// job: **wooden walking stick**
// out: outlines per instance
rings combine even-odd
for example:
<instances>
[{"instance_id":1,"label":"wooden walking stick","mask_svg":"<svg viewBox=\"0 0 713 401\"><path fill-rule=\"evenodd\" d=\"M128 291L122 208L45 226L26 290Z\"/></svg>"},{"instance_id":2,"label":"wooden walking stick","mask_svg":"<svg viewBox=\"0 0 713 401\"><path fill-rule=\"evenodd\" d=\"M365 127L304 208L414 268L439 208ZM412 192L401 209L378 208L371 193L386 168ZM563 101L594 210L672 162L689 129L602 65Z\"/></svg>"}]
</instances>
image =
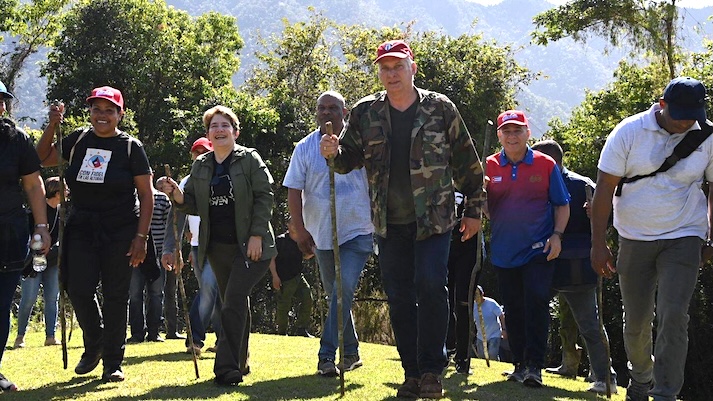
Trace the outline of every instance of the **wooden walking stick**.
<instances>
[{"instance_id":1,"label":"wooden walking stick","mask_svg":"<svg viewBox=\"0 0 713 401\"><path fill-rule=\"evenodd\" d=\"M337 320L339 354L342 361L342 368L340 369L340 382L341 396L345 396L344 369L345 353L344 355L343 315L344 315L342 302L343 298L342 290L341 267L337 229L336 199L335 184L334 157L330 157L328 161L330 180L330 202L333 244L333 250L335 265L335 287L337 291ZM332 122L325 122L326 135L333 136L333 131Z\"/></svg>"},{"instance_id":2,"label":"wooden walking stick","mask_svg":"<svg viewBox=\"0 0 713 401\"><path fill-rule=\"evenodd\" d=\"M599 330L601 339L605 346L607 362L607 370L605 376L605 381L606 395L608 399L611 399L611 368L610 345L604 329L603 312L603 277L598 275L597 286L597 305L599 321ZM591 207L593 196L593 192L591 186L585 185L585 193L587 202Z\"/></svg>"},{"instance_id":3,"label":"wooden walking stick","mask_svg":"<svg viewBox=\"0 0 713 401\"><path fill-rule=\"evenodd\" d=\"M200 379L196 352L192 335L189 313L187 309L187 301L182 273L183 262L181 254L181 243L178 230L178 215L176 212L173 194L171 192L170 199L173 209L173 218L172 222L175 242L174 259L174 273L177 275L179 287L179 291L182 302L182 309L186 325L187 335L193 361L196 379ZM165 172L166 177L171 177L171 170L169 164L164 164Z\"/></svg>"},{"instance_id":4,"label":"wooden walking stick","mask_svg":"<svg viewBox=\"0 0 713 401\"><path fill-rule=\"evenodd\" d=\"M473 314L474 308L474 303L475 283L478 271L482 270L483 248L482 230L478 235L481 235L481 240L477 242L476 263L471 273L468 297L469 319L469 328L468 347L471 348L475 337L475 323ZM479 317L484 346L484 354L486 362L486 366L490 368L489 354L487 348L487 339L485 333L485 328L482 313L482 307L478 304ZM493 122L488 119L484 134L483 158L481 159L484 161L487 156L490 138L493 126ZM483 177L485 177L486 167L486 163L482 162Z\"/></svg>"},{"instance_id":5,"label":"wooden walking stick","mask_svg":"<svg viewBox=\"0 0 713 401\"><path fill-rule=\"evenodd\" d=\"M58 272L61 276L63 262L62 258L63 254L62 250L64 246L64 233L66 210L65 183L64 177L65 173L65 168L64 161L61 155L62 149L62 144L61 121L56 127L55 131L58 154L58 172L60 187L60 202L58 211L59 215L58 250ZM66 327L67 297L63 278L60 276L59 281L60 288L59 299L62 351L63 369L68 369L68 357ZM51 106L56 106L58 110L63 111L63 104L59 101L55 101Z\"/></svg>"}]
</instances>

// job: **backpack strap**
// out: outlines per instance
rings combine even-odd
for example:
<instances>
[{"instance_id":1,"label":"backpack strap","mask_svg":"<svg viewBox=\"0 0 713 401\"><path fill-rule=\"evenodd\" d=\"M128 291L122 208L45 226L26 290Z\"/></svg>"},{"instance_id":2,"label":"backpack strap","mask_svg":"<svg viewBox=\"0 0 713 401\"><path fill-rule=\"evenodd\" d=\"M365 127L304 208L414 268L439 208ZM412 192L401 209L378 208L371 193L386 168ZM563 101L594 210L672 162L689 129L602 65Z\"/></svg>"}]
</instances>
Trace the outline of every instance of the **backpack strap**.
<instances>
[{"instance_id":1,"label":"backpack strap","mask_svg":"<svg viewBox=\"0 0 713 401\"><path fill-rule=\"evenodd\" d=\"M701 123L701 129L690 131L685 136L675 147L671 155L669 155L658 169L651 173L644 175L639 175L632 177L623 177L618 184L615 192L615 196L621 196L623 184L637 181L641 179L654 176L658 173L665 172L675 165L678 161L687 157L701 145L713 132L713 123L708 120Z\"/></svg>"},{"instance_id":2,"label":"backpack strap","mask_svg":"<svg viewBox=\"0 0 713 401\"><path fill-rule=\"evenodd\" d=\"M75 148L80 141L85 137L86 137L91 129L91 127L86 127L79 135L76 142L75 142L70 151L69 160L67 160L71 163L74 154ZM129 136L129 141L127 141L127 152L129 159L130 159L132 151L132 146L134 139L133 137Z\"/></svg>"},{"instance_id":3,"label":"backpack strap","mask_svg":"<svg viewBox=\"0 0 713 401\"><path fill-rule=\"evenodd\" d=\"M79 135L77 139L73 145L70 151L69 160L68 158L68 163L72 164L71 163L73 160L73 156L77 145L81 140L87 136L91 128L92 127L87 127L83 129L83 130Z\"/></svg>"}]
</instances>

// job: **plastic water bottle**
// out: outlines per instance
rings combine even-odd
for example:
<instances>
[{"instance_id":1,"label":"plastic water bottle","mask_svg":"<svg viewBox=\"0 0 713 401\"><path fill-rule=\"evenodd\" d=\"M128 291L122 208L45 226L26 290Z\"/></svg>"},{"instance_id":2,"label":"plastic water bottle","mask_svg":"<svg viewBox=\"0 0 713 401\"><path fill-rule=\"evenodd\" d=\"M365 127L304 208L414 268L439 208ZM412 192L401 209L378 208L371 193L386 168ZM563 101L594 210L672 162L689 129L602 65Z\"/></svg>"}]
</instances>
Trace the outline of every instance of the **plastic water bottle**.
<instances>
[{"instance_id":1,"label":"plastic water bottle","mask_svg":"<svg viewBox=\"0 0 713 401\"><path fill-rule=\"evenodd\" d=\"M33 240L31 244L31 247L33 251L32 264L34 272L42 272L46 270L47 266L47 260L45 255L41 251L43 246L42 237L38 234L33 235Z\"/></svg>"}]
</instances>

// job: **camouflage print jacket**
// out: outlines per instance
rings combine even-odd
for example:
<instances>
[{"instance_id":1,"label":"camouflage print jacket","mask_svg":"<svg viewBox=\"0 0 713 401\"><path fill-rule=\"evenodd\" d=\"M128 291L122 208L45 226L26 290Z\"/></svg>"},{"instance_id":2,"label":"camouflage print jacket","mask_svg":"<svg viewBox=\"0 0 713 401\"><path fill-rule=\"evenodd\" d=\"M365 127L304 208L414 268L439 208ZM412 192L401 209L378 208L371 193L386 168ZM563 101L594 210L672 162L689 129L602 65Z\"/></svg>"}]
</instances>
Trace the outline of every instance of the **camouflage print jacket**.
<instances>
[{"instance_id":1,"label":"camouflage print jacket","mask_svg":"<svg viewBox=\"0 0 713 401\"><path fill-rule=\"evenodd\" d=\"M463 216L480 219L485 198L482 166L470 135L456 107L445 95L417 88L419 100L411 136L410 169L417 224L417 240L425 239L432 235L448 232L456 223L454 195L454 186L467 197ZM390 145L391 125L386 91L362 98L351 110L347 124L341 134L339 153L335 160L335 170L342 174L365 165L369 181L373 222L376 234L387 237L387 195L390 166Z\"/></svg>"}]
</instances>

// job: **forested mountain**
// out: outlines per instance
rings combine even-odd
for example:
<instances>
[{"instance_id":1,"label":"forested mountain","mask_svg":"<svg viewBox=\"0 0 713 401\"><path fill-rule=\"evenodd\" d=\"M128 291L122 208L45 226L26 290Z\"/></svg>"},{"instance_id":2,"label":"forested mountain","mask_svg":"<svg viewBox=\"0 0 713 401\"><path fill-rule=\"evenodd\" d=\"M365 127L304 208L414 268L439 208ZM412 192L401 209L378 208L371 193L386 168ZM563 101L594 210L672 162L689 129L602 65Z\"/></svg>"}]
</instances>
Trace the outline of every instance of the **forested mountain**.
<instances>
[{"instance_id":1,"label":"forested mountain","mask_svg":"<svg viewBox=\"0 0 713 401\"><path fill-rule=\"evenodd\" d=\"M618 61L628 53L619 49L612 49L605 55L605 42L597 38L585 45L568 39L545 46L530 45L530 33L534 28L532 17L554 6L544 0L506 0L494 6L485 6L466 0L418 0L406 1L384 0L357 0L346 3L327 0L256 0L250 1L218 0L167 0L169 4L195 15L212 10L236 16L245 45L241 70L235 80L241 82L255 61L252 55L258 44L256 36L267 37L282 30L282 17L292 22L307 20L310 14L309 7L342 24L360 24L368 26L405 26L413 20L416 31L438 30L454 36L466 33L483 33L486 39L491 39L500 44L513 44L521 47L516 56L517 61L534 71L542 71L542 78L522 89L518 96L520 107L526 108L532 116L533 133L538 136L547 129L547 120L556 116L566 120L572 107L582 102L586 89L598 90L610 81ZM696 51L702 49L703 39L713 37L713 29L708 17L713 14L713 6L702 9L684 9L680 13L685 25L684 48Z\"/></svg>"},{"instance_id":2,"label":"forested mountain","mask_svg":"<svg viewBox=\"0 0 713 401\"><path fill-rule=\"evenodd\" d=\"M399 26L405 29L410 22L416 31L436 30L455 36L466 33L480 33L499 44L512 44L519 47L515 57L518 62L532 70L542 72L541 78L521 89L518 95L519 107L527 109L532 117L533 133L538 136L547 129L547 121L556 116L566 120L570 110L584 99L585 89L598 90L611 81L613 72L619 60L627 54L623 49L610 49L606 55L604 42L596 37L585 45L568 39L552 43L545 47L530 44L530 33L534 28L531 17L554 6L544 0L505 0L497 5L485 6L466 0L414 0L410 1L378 0L356 0L346 3L327 0L166 0L168 4L194 15L212 11L235 16L245 43L240 70L233 79L236 85L241 84L255 62L254 52L259 49L258 37L267 38L282 31L284 17L290 22L306 21L312 12L318 12L341 24L359 24L367 26ZM38 66L32 63L17 84L20 101L15 111L16 118L30 117L24 122L33 127L39 126L44 115L42 103L45 84L38 76ZM683 43L685 48L696 51L702 49L704 39L713 37L713 29L708 17L713 14L713 7L699 9L683 9L680 13L685 25ZM42 61L45 55L41 52L33 58L36 63ZM347 99L352 102L358 99Z\"/></svg>"}]
</instances>

